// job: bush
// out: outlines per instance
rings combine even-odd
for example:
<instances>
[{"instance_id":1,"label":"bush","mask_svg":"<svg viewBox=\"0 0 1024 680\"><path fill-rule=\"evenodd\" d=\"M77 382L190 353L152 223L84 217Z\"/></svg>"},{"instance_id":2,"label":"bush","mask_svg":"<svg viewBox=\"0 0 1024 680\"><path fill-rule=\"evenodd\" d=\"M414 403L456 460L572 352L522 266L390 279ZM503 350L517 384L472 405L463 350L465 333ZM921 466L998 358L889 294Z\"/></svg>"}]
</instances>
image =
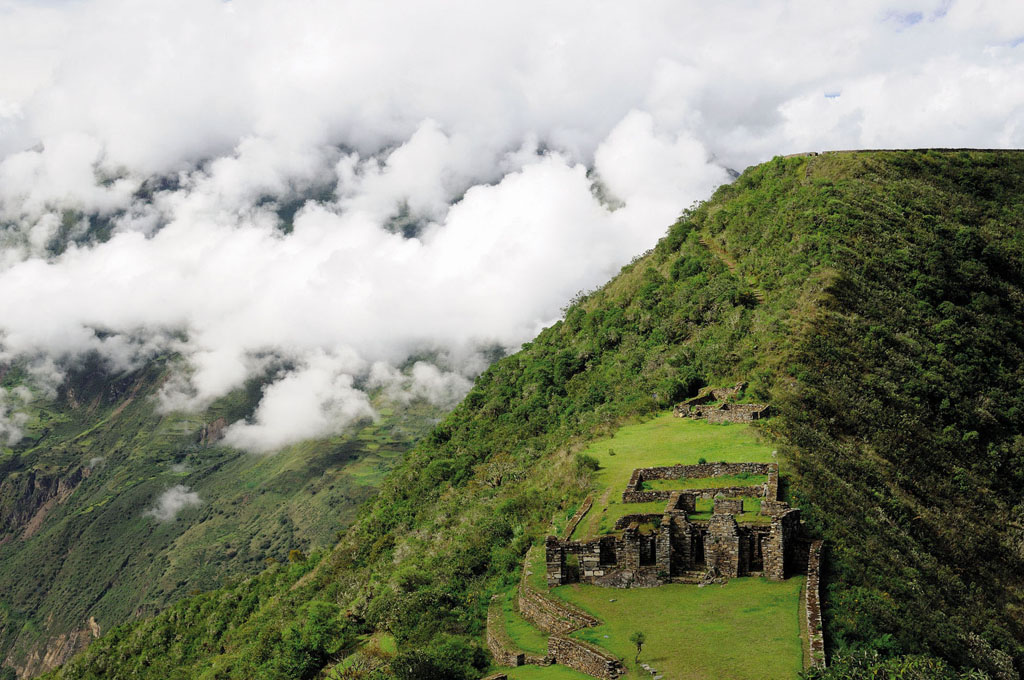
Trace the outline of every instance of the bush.
<instances>
[{"instance_id":1,"label":"bush","mask_svg":"<svg viewBox=\"0 0 1024 680\"><path fill-rule=\"evenodd\" d=\"M581 473L597 471L600 467L599 461L594 457L588 454L582 453L577 453L575 456L575 468L577 473Z\"/></svg>"}]
</instances>

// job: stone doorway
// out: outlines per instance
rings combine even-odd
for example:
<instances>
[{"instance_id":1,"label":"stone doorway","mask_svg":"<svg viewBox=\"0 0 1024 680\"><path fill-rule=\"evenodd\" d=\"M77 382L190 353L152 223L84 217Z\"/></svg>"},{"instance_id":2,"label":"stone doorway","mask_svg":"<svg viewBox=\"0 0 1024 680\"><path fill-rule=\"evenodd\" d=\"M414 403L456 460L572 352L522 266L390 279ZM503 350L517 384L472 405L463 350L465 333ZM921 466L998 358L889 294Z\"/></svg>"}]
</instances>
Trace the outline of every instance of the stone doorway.
<instances>
[{"instance_id":1,"label":"stone doorway","mask_svg":"<svg viewBox=\"0 0 1024 680\"><path fill-rule=\"evenodd\" d=\"M707 535L707 531L701 530L695 532L692 539L692 549L693 563L694 567L699 568L706 566L705 549L705 540Z\"/></svg>"}]
</instances>

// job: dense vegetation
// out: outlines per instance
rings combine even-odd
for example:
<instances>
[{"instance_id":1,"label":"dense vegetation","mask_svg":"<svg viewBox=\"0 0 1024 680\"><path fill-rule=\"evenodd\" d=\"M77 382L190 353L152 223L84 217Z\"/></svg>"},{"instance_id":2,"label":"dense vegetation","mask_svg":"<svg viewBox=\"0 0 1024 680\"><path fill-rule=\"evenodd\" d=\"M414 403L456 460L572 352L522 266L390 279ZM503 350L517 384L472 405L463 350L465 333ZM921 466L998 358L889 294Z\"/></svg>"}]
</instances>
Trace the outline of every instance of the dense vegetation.
<instances>
[{"instance_id":1,"label":"dense vegetation","mask_svg":"<svg viewBox=\"0 0 1024 680\"><path fill-rule=\"evenodd\" d=\"M0 658L23 671L39 671L47 649L74 649L69 641L93 619L104 631L137 616L150 616L188 595L215 588L234 575L259 573L272 561L286 562L290 551L331 547L386 471L427 427L438 410L421 403L384 411L386 417L334 439L304 442L268 458L217 445L216 429L251 412L261 393L258 380L222 399L200 414L160 414L154 396L170 372L169 360L159 359L136 371L114 377L100 361L87 361L73 369L58 395L31 402L25 438L13 448L0 448ZM183 507L173 518L148 515L162 494L179 485L198 495L199 505ZM22 366L0 367L0 384L9 389L26 383Z\"/></svg>"},{"instance_id":2,"label":"dense vegetation","mask_svg":"<svg viewBox=\"0 0 1024 680\"><path fill-rule=\"evenodd\" d=\"M388 477L358 523L301 583L237 615L231 589L187 601L153 619L106 636L58 674L63 678L164 677L172 666L191 677L310 677L346 654L357 635L376 630L394 634L399 653L372 673L378 677L474 677L487 663L478 645L488 595L513 583L522 555L554 516L565 517L591 485L592 469L573 455L583 443L668 406L701 385L750 380L749 396L771 400L779 412L766 431L794 473L788 493L805 511L811 530L828 541L825 614L829 646L843 654L867 649L861 668L829 677L878 677L885 669L977 667L993 675L1024 666L1024 502L1024 303L1024 154L969 152L874 152L779 159L749 170L675 224L661 242L602 289L572 302L561 321L482 375L469 395ZM296 633L318 603L327 635ZM273 572L239 588L274 588ZM303 671L279 676L279 662ZM193 612L190 626L181 625L182 611Z\"/></svg>"}]
</instances>

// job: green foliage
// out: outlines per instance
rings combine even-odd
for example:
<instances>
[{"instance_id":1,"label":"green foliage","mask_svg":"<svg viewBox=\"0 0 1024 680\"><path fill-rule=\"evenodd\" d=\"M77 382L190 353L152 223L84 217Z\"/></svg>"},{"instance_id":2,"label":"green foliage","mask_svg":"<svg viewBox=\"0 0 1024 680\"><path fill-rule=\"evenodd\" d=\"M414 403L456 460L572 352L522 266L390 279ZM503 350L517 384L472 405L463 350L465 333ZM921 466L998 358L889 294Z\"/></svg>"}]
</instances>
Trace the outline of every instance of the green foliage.
<instances>
[{"instance_id":1,"label":"green foliage","mask_svg":"<svg viewBox=\"0 0 1024 680\"><path fill-rule=\"evenodd\" d=\"M914 655L883 658L876 652L862 652L837 656L827 668L816 668L801 674L801 680L988 680L990 675L978 670L958 671L944 661L933 657Z\"/></svg>"},{"instance_id":2,"label":"green foliage","mask_svg":"<svg viewBox=\"0 0 1024 680\"><path fill-rule=\"evenodd\" d=\"M400 652L391 663L391 673L399 680L432 680L438 678L444 678L454 680L475 680L487 666L487 656L482 649L457 638L444 638L425 648Z\"/></svg>"},{"instance_id":3,"label":"green foliage","mask_svg":"<svg viewBox=\"0 0 1024 680\"><path fill-rule=\"evenodd\" d=\"M593 456L581 452L576 454L574 458L576 471L580 473L597 471L600 467L599 461Z\"/></svg>"},{"instance_id":4,"label":"green foliage","mask_svg":"<svg viewBox=\"0 0 1024 680\"><path fill-rule=\"evenodd\" d=\"M634 663L637 663L640 654L646 641L646 635L641 631L635 631L629 635L629 641L635 645L636 649L636 654L634 659Z\"/></svg>"},{"instance_id":5,"label":"green foliage","mask_svg":"<svg viewBox=\"0 0 1024 680\"><path fill-rule=\"evenodd\" d=\"M304 552L336 544L338 531L354 521L358 505L372 495L376 484L417 435L428 427L437 410L418 403L393 409L379 421L337 438L300 443L272 456L258 457L217 445L215 429L252 411L262 391L258 380L216 402L204 414L159 414L156 394L169 375L172 360L160 359L135 372L113 375L99 360L91 359L73 369L56 399L40 397L29 405L28 437L0 458L0 655L22 664L34 654L41 660L52 637L84 628L89 617L96 617L104 632L138 615L151 615L183 597L223 585L234 576L257 573L273 562L285 560L291 548ZM146 513L164 491L179 483L198 493L202 505L183 509L173 521L160 521ZM17 365L0 370L4 390L25 385L25 372ZM46 501L61 490L60 502Z\"/></svg>"}]
</instances>

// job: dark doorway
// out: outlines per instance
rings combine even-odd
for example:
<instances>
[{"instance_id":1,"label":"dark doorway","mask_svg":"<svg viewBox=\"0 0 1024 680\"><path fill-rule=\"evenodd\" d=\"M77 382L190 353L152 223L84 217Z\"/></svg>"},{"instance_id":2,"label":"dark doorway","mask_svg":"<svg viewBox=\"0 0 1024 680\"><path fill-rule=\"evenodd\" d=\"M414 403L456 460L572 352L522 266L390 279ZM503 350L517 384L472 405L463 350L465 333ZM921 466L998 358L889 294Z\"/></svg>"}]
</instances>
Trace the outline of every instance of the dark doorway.
<instances>
[{"instance_id":1,"label":"dark doorway","mask_svg":"<svg viewBox=\"0 0 1024 680\"><path fill-rule=\"evenodd\" d=\"M602 540L600 544L600 553L599 557L600 565L605 566L615 565L617 560L616 559L615 546L613 541Z\"/></svg>"},{"instance_id":2,"label":"dark doorway","mask_svg":"<svg viewBox=\"0 0 1024 680\"><path fill-rule=\"evenodd\" d=\"M640 550L639 559L640 566L654 566L656 563L656 536L644 536L640 537L639 550Z\"/></svg>"},{"instance_id":3,"label":"dark doorway","mask_svg":"<svg viewBox=\"0 0 1024 680\"><path fill-rule=\"evenodd\" d=\"M762 542L763 535L755 532L751 537L750 562L750 571L763 571L764 565L763 561Z\"/></svg>"},{"instance_id":4,"label":"dark doorway","mask_svg":"<svg viewBox=\"0 0 1024 680\"><path fill-rule=\"evenodd\" d=\"M704 567L706 562L705 555L705 542L706 532L702 531L698 531L694 533L692 547L693 562L695 567Z\"/></svg>"}]
</instances>

